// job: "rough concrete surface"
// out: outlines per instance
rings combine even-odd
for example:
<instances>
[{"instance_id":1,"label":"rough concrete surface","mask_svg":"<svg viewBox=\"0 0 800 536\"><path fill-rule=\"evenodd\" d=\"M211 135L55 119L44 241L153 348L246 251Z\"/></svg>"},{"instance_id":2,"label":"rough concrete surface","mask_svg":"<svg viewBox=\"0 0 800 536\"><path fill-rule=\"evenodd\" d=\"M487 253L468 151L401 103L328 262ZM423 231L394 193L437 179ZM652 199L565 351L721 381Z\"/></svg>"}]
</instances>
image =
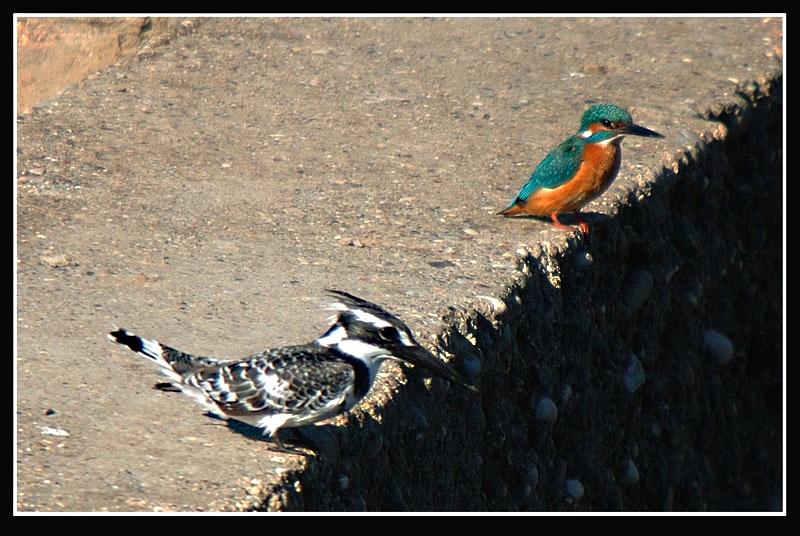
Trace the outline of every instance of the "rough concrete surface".
<instances>
[{"instance_id":1,"label":"rough concrete surface","mask_svg":"<svg viewBox=\"0 0 800 536\"><path fill-rule=\"evenodd\" d=\"M91 73L99 70L116 61L124 61L131 56L143 54L151 48L159 46L180 28L182 20L162 17L20 17L16 19L17 42L17 100L19 112L30 113L34 105L56 94L67 85L80 83Z\"/></svg>"},{"instance_id":2,"label":"rough concrete surface","mask_svg":"<svg viewBox=\"0 0 800 536\"><path fill-rule=\"evenodd\" d=\"M220 510L393 511L784 511L783 480L783 22L780 17L724 18L199 18L172 20L170 36L100 70L17 116L16 277L16 511L216 511ZM309 341L326 329L328 312L319 309L325 287L342 289L383 305L405 320L431 348L480 385L482 395L388 364L367 402L345 417L302 430L316 452L287 456L243 426L209 418L187 397L153 388L160 380L148 363L105 339L113 324L194 353L239 358L268 347ZM505 219L494 214L510 200L548 150L576 129L584 108L600 101L627 106L637 123L662 133L666 139L625 139L620 177L603 197L586 207L591 235L559 231L545 219Z\"/></svg>"}]
</instances>

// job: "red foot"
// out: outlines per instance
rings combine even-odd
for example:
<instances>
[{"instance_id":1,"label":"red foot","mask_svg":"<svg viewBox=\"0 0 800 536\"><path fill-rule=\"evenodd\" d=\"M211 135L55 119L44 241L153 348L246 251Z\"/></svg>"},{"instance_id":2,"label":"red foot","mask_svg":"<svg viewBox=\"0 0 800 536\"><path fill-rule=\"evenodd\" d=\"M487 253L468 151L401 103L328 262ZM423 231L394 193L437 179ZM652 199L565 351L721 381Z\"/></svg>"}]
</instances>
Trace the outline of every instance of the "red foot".
<instances>
[{"instance_id":1,"label":"red foot","mask_svg":"<svg viewBox=\"0 0 800 536\"><path fill-rule=\"evenodd\" d=\"M579 212L576 211L573 213L584 235L587 236L589 235L589 227L587 223L581 218ZM551 214L551 218L556 228L563 230L571 230L575 229L572 226L566 225L559 221L557 213Z\"/></svg>"}]
</instances>

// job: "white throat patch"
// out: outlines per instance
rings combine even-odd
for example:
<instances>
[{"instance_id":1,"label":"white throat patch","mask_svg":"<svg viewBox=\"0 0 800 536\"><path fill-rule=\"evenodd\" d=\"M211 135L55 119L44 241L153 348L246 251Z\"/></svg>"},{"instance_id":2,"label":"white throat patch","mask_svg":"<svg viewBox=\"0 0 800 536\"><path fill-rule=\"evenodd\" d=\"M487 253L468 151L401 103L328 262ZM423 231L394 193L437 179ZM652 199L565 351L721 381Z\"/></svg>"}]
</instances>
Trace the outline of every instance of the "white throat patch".
<instances>
[{"instance_id":1,"label":"white throat patch","mask_svg":"<svg viewBox=\"0 0 800 536\"><path fill-rule=\"evenodd\" d=\"M344 340L347 335L346 329L342 326L336 326L334 329L324 336L319 338L314 342L317 344L326 347L332 347Z\"/></svg>"},{"instance_id":2,"label":"white throat patch","mask_svg":"<svg viewBox=\"0 0 800 536\"><path fill-rule=\"evenodd\" d=\"M339 342L334 346L341 352L360 359L368 363L372 362L376 357L383 356L386 358L392 358L393 356L383 348L365 342L357 339L346 339Z\"/></svg>"}]
</instances>

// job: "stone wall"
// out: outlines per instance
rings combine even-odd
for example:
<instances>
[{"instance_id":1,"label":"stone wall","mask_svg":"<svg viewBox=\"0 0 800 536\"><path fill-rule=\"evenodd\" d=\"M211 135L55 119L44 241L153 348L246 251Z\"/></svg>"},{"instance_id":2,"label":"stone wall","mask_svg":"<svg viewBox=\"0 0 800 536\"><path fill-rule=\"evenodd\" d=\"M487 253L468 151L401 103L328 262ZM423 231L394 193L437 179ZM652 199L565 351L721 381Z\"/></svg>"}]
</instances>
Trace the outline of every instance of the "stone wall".
<instances>
[{"instance_id":1,"label":"stone wall","mask_svg":"<svg viewBox=\"0 0 800 536\"><path fill-rule=\"evenodd\" d=\"M303 471L286 475L282 486L265 491L260 508L287 510L452 511L770 511L782 509L782 82L780 78L752 86L738 96L738 104L707 111L706 118L715 123L711 138L697 141L676 169L663 169L655 181L641 184L619 203L617 217L585 242L542 243L536 251L520 251L518 273L502 300L483 311L455 312L444 320L453 327L439 342L465 374L480 373L481 397L435 379L426 390L421 382L410 382L380 414L351 418L352 427L320 427L313 439L320 447L320 459L311 459Z\"/></svg>"}]
</instances>

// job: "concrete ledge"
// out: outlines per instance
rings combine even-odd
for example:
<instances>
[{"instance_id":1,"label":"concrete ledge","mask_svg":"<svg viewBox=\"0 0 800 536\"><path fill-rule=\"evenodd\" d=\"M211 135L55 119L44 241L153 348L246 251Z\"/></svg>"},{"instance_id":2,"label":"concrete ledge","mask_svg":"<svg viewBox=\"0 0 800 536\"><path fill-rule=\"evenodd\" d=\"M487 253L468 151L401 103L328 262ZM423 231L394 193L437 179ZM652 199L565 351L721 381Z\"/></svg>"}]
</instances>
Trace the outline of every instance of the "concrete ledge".
<instances>
[{"instance_id":1,"label":"concrete ledge","mask_svg":"<svg viewBox=\"0 0 800 536\"><path fill-rule=\"evenodd\" d=\"M18 511L216 511L221 510L390 511L778 510L782 509L782 106L784 21L775 17L587 18L202 17L170 20L171 36L93 73L17 116L16 306L16 487ZM159 379L148 365L104 337L113 324L194 353L233 358L312 339L328 327L319 300L333 286L385 305L463 373L479 379L481 396L398 366L386 366L367 401L338 421L302 430L318 448L318 456L288 455L233 424L210 419L185 397L152 389ZM498 218L494 213L515 193L547 150L575 128L580 112L595 101L628 106L636 121L667 136L662 140L625 140L621 177L588 209L589 237L554 229L549 221Z\"/></svg>"},{"instance_id":2,"label":"concrete ledge","mask_svg":"<svg viewBox=\"0 0 800 536\"><path fill-rule=\"evenodd\" d=\"M544 242L538 250L520 252L517 280L498 301L486 301L487 309L452 313L440 343L468 373L479 363L483 397L477 398L436 381L429 391L407 388L397 394L380 426L373 418L355 422L333 442L338 446L267 494L260 507L273 510L466 511L780 511L782 463L782 79L751 86L737 101L707 118L720 123L713 138L697 144L674 169L668 169L620 202L619 213L592 236L602 254L590 257L581 244Z\"/></svg>"}]
</instances>

